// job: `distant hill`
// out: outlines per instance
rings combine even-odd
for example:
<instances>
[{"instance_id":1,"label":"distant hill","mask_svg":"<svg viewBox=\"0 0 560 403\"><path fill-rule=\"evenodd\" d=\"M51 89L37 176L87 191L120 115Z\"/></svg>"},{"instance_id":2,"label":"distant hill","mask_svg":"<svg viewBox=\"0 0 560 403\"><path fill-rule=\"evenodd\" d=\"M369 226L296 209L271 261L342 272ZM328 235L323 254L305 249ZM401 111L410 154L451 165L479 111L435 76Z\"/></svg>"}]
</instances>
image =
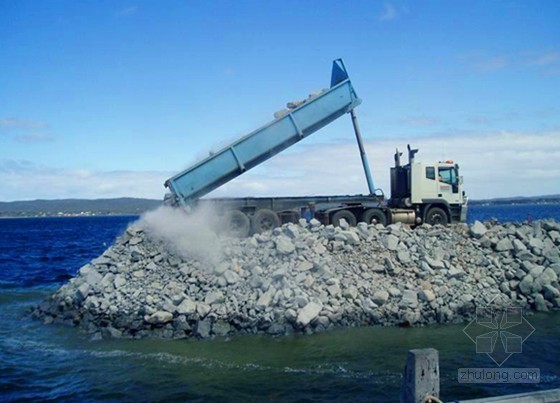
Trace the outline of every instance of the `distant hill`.
<instances>
[{"instance_id":1,"label":"distant hill","mask_svg":"<svg viewBox=\"0 0 560 403\"><path fill-rule=\"evenodd\" d=\"M507 205L530 204L560 204L560 195L544 195L542 196L531 196L527 197L521 196L515 197L495 198L491 199L475 200L469 200L469 204L478 205Z\"/></svg>"},{"instance_id":2,"label":"distant hill","mask_svg":"<svg viewBox=\"0 0 560 403\"><path fill-rule=\"evenodd\" d=\"M135 198L116 198L112 199L95 199L91 200L85 199L36 200L28 201L0 202L0 217L33 217L76 216L124 215L138 215L146 211L156 208L162 204L162 200L145 199Z\"/></svg>"}]
</instances>

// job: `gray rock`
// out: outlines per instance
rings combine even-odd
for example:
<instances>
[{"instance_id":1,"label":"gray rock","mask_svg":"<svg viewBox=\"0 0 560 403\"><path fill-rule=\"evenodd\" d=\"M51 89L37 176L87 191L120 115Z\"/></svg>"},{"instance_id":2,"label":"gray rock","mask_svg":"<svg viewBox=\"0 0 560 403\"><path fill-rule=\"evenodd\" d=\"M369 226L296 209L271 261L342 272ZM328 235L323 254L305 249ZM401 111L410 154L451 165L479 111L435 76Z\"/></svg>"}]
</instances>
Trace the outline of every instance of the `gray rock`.
<instances>
[{"instance_id":1,"label":"gray rock","mask_svg":"<svg viewBox=\"0 0 560 403\"><path fill-rule=\"evenodd\" d=\"M463 277L466 273L460 268L454 266L450 266L450 267L447 274L449 278L458 278Z\"/></svg>"},{"instance_id":2,"label":"gray rock","mask_svg":"<svg viewBox=\"0 0 560 403\"><path fill-rule=\"evenodd\" d=\"M103 278L100 284L103 288L112 288L114 287L114 283L115 275L112 273L107 273Z\"/></svg>"},{"instance_id":3,"label":"gray rock","mask_svg":"<svg viewBox=\"0 0 560 403\"><path fill-rule=\"evenodd\" d=\"M143 238L136 236L129 240L129 245L133 246L136 245L137 245L143 242Z\"/></svg>"},{"instance_id":4,"label":"gray rock","mask_svg":"<svg viewBox=\"0 0 560 403\"><path fill-rule=\"evenodd\" d=\"M334 284L327 287L327 292L328 292L330 296L335 297L339 296L341 294L341 290L338 284Z\"/></svg>"},{"instance_id":5,"label":"gray rock","mask_svg":"<svg viewBox=\"0 0 560 403\"><path fill-rule=\"evenodd\" d=\"M90 286L86 283L82 283L78 288L76 294L77 297L79 301L86 299L90 292Z\"/></svg>"},{"instance_id":6,"label":"gray rock","mask_svg":"<svg viewBox=\"0 0 560 403\"><path fill-rule=\"evenodd\" d=\"M354 245L359 243L360 241L358 234L352 231L343 231L341 234L344 238L347 243L351 245Z\"/></svg>"},{"instance_id":7,"label":"gray rock","mask_svg":"<svg viewBox=\"0 0 560 403\"><path fill-rule=\"evenodd\" d=\"M485 226L479 221L475 221L475 222L470 228L470 234L475 238L480 238L484 235L486 234L487 230Z\"/></svg>"},{"instance_id":8,"label":"gray rock","mask_svg":"<svg viewBox=\"0 0 560 403\"><path fill-rule=\"evenodd\" d=\"M529 243L530 248L543 249L544 245L542 240L537 238L530 238Z\"/></svg>"},{"instance_id":9,"label":"gray rock","mask_svg":"<svg viewBox=\"0 0 560 403\"><path fill-rule=\"evenodd\" d=\"M434 300L435 300L435 295L432 290L426 289L424 289L420 291L418 297L423 301L430 302Z\"/></svg>"},{"instance_id":10,"label":"gray rock","mask_svg":"<svg viewBox=\"0 0 560 403\"><path fill-rule=\"evenodd\" d=\"M203 318L207 316L211 310L211 307L207 304L199 302L197 302L196 307L196 311L200 318Z\"/></svg>"},{"instance_id":11,"label":"gray rock","mask_svg":"<svg viewBox=\"0 0 560 403\"><path fill-rule=\"evenodd\" d=\"M358 289L354 286L350 286L344 289L343 289L342 293L343 297L348 298L352 300L356 299L359 293Z\"/></svg>"},{"instance_id":12,"label":"gray rock","mask_svg":"<svg viewBox=\"0 0 560 403\"><path fill-rule=\"evenodd\" d=\"M236 284L239 280L239 275L236 273L230 270L228 270L224 273L224 277L228 285L229 284Z\"/></svg>"},{"instance_id":13,"label":"gray rock","mask_svg":"<svg viewBox=\"0 0 560 403\"><path fill-rule=\"evenodd\" d=\"M537 311L548 311L548 306L547 308L546 302L543 296L544 295L538 294L537 295L535 298L535 307Z\"/></svg>"},{"instance_id":14,"label":"gray rock","mask_svg":"<svg viewBox=\"0 0 560 403\"><path fill-rule=\"evenodd\" d=\"M410 262L411 261L411 257L409 252L405 250L399 250L397 253L397 257L400 262L404 264L406 264Z\"/></svg>"},{"instance_id":15,"label":"gray rock","mask_svg":"<svg viewBox=\"0 0 560 403\"><path fill-rule=\"evenodd\" d=\"M557 283L558 277L554 270L550 268L547 268L540 274L539 279L542 285L549 285L553 283Z\"/></svg>"},{"instance_id":16,"label":"gray rock","mask_svg":"<svg viewBox=\"0 0 560 403\"><path fill-rule=\"evenodd\" d=\"M560 291L556 288L550 285L544 285L543 288L542 292L544 297L545 298L550 301L552 301L560 297Z\"/></svg>"},{"instance_id":17,"label":"gray rock","mask_svg":"<svg viewBox=\"0 0 560 403\"><path fill-rule=\"evenodd\" d=\"M293 309L288 309L285 311L285 315L284 315L287 321L291 323L295 322L297 318L297 314L295 310Z\"/></svg>"},{"instance_id":18,"label":"gray rock","mask_svg":"<svg viewBox=\"0 0 560 403\"><path fill-rule=\"evenodd\" d=\"M280 280L284 278L285 277L287 273L286 269L282 267L276 270L272 273L272 278L275 280Z\"/></svg>"},{"instance_id":19,"label":"gray rock","mask_svg":"<svg viewBox=\"0 0 560 403\"><path fill-rule=\"evenodd\" d=\"M513 241L513 247L516 253L523 251L524 251L527 249L525 245L520 240L516 239L514 240Z\"/></svg>"},{"instance_id":20,"label":"gray rock","mask_svg":"<svg viewBox=\"0 0 560 403\"><path fill-rule=\"evenodd\" d=\"M222 292L218 291L213 291L215 292L209 292L206 296L204 302L209 305L220 304L224 302L225 298Z\"/></svg>"},{"instance_id":21,"label":"gray rock","mask_svg":"<svg viewBox=\"0 0 560 403\"><path fill-rule=\"evenodd\" d=\"M286 332L285 328L282 324L276 323L272 323L268 328L266 331L267 334L275 336L281 335L285 333Z\"/></svg>"},{"instance_id":22,"label":"gray rock","mask_svg":"<svg viewBox=\"0 0 560 403\"><path fill-rule=\"evenodd\" d=\"M270 288L267 292L263 293L256 303L256 307L262 309L267 308L270 304L276 292L275 288Z\"/></svg>"},{"instance_id":23,"label":"gray rock","mask_svg":"<svg viewBox=\"0 0 560 403\"><path fill-rule=\"evenodd\" d=\"M305 260L298 264L298 265L296 268L296 270L301 271L306 271L310 270L314 267L313 263L310 262Z\"/></svg>"},{"instance_id":24,"label":"gray rock","mask_svg":"<svg viewBox=\"0 0 560 403\"><path fill-rule=\"evenodd\" d=\"M317 317L322 309L322 305L318 303L314 302L309 302L299 313L296 321L299 326L304 327L308 325L311 321Z\"/></svg>"},{"instance_id":25,"label":"gray rock","mask_svg":"<svg viewBox=\"0 0 560 403\"><path fill-rule=\"evenodd\" d=\"M188 299L184 299L176 308L176 311L180 314L189 315L194 314L196 311L196 306L197 306L196 302L192 300L187 298Z\"/></svg>"},{"instance_id":26,"label":"gray rock","mask_svg":"<svg viewBox=\"0 0 560 403\"><path fill-rule=\"evenodd\" d=\"M118 274L114 277L114 283L113 281L114 286L116 289L120 289L122 287L126 284L126 280L122 275Z\"/></svg>"},{"instance_id":27,"label":"gray rock","mask_svg":"<svg viewBox=\"0 0 560 403\"><path fill-rule=\"evenodd\" d=\"M146 276L146 272L143 270L137 270L132 273L134 277L138 278L142 278Z\"/></svg>"},{"instance_id":28,"label":"gray rock","mask_svg":"<svg viewBox=\"0 0 560 403\"><path fill-rule=\"evenodd\" d=\"M401 302L400 300L399 306L402 306L412 308L416 308L418 305L418 294L416 291L410 290L405 290L402 295Z\"/></svg>"},{"instance_id":29,"label":"gray rock","mask_svg":"<svg viewBox=\"0 0 560 403\"><path fill-rule=\"evenodd\" d=\"M525 296L529 296L532 292L533 286L533 277L529 274L527 274L522 280L519 284L518 287L521 293L525 295Z\"/></svg>"},{"instance_id":30,"label":"gray rock","mask_svg":"<svg viewBox=\"0 0 560 403\"><path fill-rule=\"evenodd\" d=\"M173 314L169 312L165 311L158 311L146 318L146 322L156 325L161 325L172 321L173 319Z\"/></svg>"},{"instance_id":31,"label":"gray rock","mask_svg":"<svg viewBox=\"0 0 560 403\"><path fill-rule=\"evenodd\" d=\"M283 236L281 236L276 239L276 248L279 253L284 254L289 254L295 251L295 247L293 243L290 239L290 238Z\"/></svg>"},{"instance_id":32,"label":"gray rock","mask_svg":"<svg viewBox=\"0 0 560 403\"><path fill-rule=\"evenodd\" d=\"M214 267L214 273L217 275L222 275L228 270L230 266L229 262L224 262L226 261L219 263L218 265Z\"/></svg>"},{"instance_id":33,"label":"gray rock","mask_svg":"<svg viewBox=\"0 0 560 403\"><path fill-rule=\"evenodd\" d=\"M311 227L315 227L316 228L321 226L321 222L314 218L312 218L309 223Z\"/></svg>"},{"instance_id":34,"label":"gray rock","mask_svg":"<svg viewBox=\"0 0 560 403\"><path fill-rule=\"evenodd\" d=\"M495 250L499 252L508 251L513 249L514 247L511 241L507 238L502 238L496 245Z\"/></svg>"},{"instance_id":35,"label":"gray rock","mask_svg":"<svg viewBox=\"0 0 560 403\"><path fill-rule=\"evenodd\" d=\"M376 291L371 299L377 305L382 305L386 303L389 297L389 293L387 291L383 290L378 290L380 291Z\"/></svg>"},{"instance_id":36,"label":"gray rock","mask_svg":"<svg viewBox=\"0 0 560 403\"><path fill-rule=\"evenodd\" d=\"M231 332L231 325L223 320L219 320L212 325L212 332L217 336L225 336L229 333ZM203 337L205 336L200 336Z\"/></svg>"},{"instance_id":37,"label":"gray rock","mask_svg":"<svg viewBox=\"0 0 560 403\"><path fill-rule=\"evenodd\" d=\"M424 260L432 269L437 270L442 270L446 268L446 267L443 261L430 258L429 256L425 256L424 259Z\"/></svg>"},{"instance_id":38,"label":"gray rock","mask_svg":"<svg viewBox=\"0 0 560 403\"><path fill-rule=\"evenodd\" d=\"M398 297L402 295L401 291L398 288L394 287L390 287L388 290L389 293L391 297Z\"/></svg>"},{"instance_id":39,"label":"gray rock","mask_svg":"<svg viewBox=\"0 0 560 403\"><path fill-rule=\"evenodd\" d=\"M204 339L205 338L209 338L211 333L212 325L211 321L209 319L205 319L198 322L196 328L195 332L196 336L197 336Z\"/></svg>"},{"instance_id":40,"label":"gray rock","mask_svg":"<svg viewBox=\"0 0 560 403\"><path fill-rule=\"evenodd\" d=\"M542 266L532 265L529 271L529 273L534 279L538 277L543 273L544 269L544 267Z\"/></svg>"},{"instance_id":41,"label":"gray rock","mask_svg":"<svg viewBox=\"0 0 560 403\"><path fill-rule=\"evenodd\" d=\"M390 234L383 238L383 245L388 249L393 251L397 249L399 243L399 239L394 235Z\"/></svg>"},{"instance_id":42,"label":"gray rock","mask_svg":"<svg viewBox=\"0 0 560 403\"><path fill-rule=\"evenodd\" d=\"M400 273L401 269L393 263L391 259L387 258L385 258L384 261L387 271L392 274L396 274Z\"/></svg>"}]
</instances>

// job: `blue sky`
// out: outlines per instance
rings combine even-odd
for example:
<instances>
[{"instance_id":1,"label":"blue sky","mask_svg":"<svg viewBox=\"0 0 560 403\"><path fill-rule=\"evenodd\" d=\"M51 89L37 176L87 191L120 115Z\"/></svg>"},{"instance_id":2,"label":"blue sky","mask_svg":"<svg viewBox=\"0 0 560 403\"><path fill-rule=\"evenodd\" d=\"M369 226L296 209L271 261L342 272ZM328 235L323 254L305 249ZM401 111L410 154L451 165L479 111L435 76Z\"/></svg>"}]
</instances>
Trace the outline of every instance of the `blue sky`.
<instances>
[{"instance_id":1,"label":"blue sky","mask_svg":"<svg viewBox=\"0 0 560 403\"><path fill-rule=\"evenodd\" d=\"M560 19L560 2L556 1L223 1L0 1L0 200L47 198L163 197L163 181L214 149L267 122L287 101L300 99L329 84L331 61L342 56L363 104L357 110L377 185L389 190L388 173L394 147L420 146L420 160L452 158L460 163L469 195L474 198L560 193ZM257 195L358 193L366 191L349 117L345 117L215 193L219 195Z\"/></svg>"}]
</instances>

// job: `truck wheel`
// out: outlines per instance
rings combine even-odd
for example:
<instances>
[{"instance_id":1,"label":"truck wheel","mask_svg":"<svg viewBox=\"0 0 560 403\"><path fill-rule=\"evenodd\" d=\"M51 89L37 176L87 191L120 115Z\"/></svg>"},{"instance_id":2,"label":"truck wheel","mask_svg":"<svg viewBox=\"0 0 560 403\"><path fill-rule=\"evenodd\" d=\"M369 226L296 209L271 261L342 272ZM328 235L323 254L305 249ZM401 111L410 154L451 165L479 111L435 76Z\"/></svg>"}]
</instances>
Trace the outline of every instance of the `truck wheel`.
<instances>
[{"instance_id":1,"label":"truck wheel","mask_svg":"<svg viewBox=\"0 0 560 403\"><path fill-rule=\"evenodd\" d=\"M274 211L267 209L259 209L253 216L251 220L252 229L253 233L261 233L270 230L274 229L280 225L280 219L278 215Z\"/></svg>"},{"instance_id":2,"label":"truck wheel","mask_svg":"<svg viewBox=\"0 0 560 403\"><path fill-rule=\"evenodd\" d=\"M387 218L383 211L378 209L368 209L363 213L362 217L362 221L368 224L382 224L384 227L387 223Z\"/></svg>"},{"instance_id":3,"label":"truck wheel","mask_svg":"<svg viewBox=\"0 0 560 403\"><path fill-rule=\"evenodd\" d=\"M431 225L434 225L439 224L444 225L444 226L448 224L448 216L446 212L442 209L438 207L432 207L428 212L426 216L425 222Z\"/></svg>"},{"instance_id":4,"label":"truck wheel","mask_svg":"<svg viewBox=\"0 0 560 403\"><path fill-rule=\"evenodd\" d=\"M226 227L228 234L236 237L243 238L248 236L250 231L250 220L248 216L242 212L238 210L232 210L227 213L225 219Z\"/></svg>"},{"instance_id":5,"label":"truck wheel","mask_svg":"<svg viewBox=\"0 0 560 403\"><path fill-rule=\"evenodd\" d=\"M348 210L339 210L332 215L331 219L331 223L335 226L339 226L341 220L343 219L351 226L355 226L357 222L355 215L350 211Z\"/></svg>"}]
</instances>

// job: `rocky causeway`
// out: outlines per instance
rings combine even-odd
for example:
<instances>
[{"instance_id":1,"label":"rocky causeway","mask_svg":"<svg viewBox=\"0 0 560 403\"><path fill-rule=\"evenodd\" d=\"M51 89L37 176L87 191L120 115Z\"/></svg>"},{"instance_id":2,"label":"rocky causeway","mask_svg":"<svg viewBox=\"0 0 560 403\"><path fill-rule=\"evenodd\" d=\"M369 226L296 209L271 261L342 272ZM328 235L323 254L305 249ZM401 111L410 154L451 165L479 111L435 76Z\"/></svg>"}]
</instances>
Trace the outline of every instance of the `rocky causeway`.
<instances>
[{"instance_id":1,"label":"rocky causeway","mask_svg":"<svg viewBox=\"0 0 560 403\"><path fill-rule=\"evenodd\" d=\"M475 222L471 227L461 224L447 227L423 225L413 229L400 223L387 226L359 223L356 227L323 225L313 218L309 223L304 220L244 239L215 235L197 241L213 248L182 249L152 228L149 221L140 220L129 227L103 254L81 268L77 275L31 312L46 323L64 323L77 326L93 338L177 338L227 336L238 334L263 334L276 335L317 332L343 326L416 326L467 321L473 318L477 307L489 304L499 296L502 303L520 306L527 310L544 311L560 309L560 223L553 221L537 221L530 223Z\"/></svg>"}]
</instances>

